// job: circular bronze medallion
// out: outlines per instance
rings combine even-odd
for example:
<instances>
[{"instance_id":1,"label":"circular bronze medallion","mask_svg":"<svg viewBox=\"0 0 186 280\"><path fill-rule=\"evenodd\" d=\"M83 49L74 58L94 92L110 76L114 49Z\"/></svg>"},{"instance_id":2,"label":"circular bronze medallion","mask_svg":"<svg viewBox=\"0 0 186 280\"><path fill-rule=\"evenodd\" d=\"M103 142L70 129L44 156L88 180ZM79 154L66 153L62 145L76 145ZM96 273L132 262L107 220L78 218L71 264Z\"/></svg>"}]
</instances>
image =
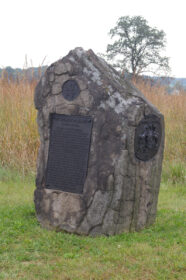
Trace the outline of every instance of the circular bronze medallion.
<instances>
[{"instance_id":1,"label":"circular bronze medallion","mask_svg":"<svg viewBox=\"0 0 186 280\"><path fill-rule=\"evenodd\" d=\"M134 147L135 149L135 156L139 159L143 161L147 161L154 157L158 150L160 144L162 131L161 126L160 119L155 115L148 115L142 120L141 120L136 128L135 133Z\"/></svg>"},{"instance_id":2,"label":"circular bronze medallion","mask_svg":"<svg viewBox=\"0 0 186 280\"><path fill-rule=\"evenodd\" d=\"M80 89L78 83L74 80L69 80L65 82L62 87L62 94L65 99L69 101L71 101L77 98L77 97L80 93Z\"/></svg>"}]
</instances>

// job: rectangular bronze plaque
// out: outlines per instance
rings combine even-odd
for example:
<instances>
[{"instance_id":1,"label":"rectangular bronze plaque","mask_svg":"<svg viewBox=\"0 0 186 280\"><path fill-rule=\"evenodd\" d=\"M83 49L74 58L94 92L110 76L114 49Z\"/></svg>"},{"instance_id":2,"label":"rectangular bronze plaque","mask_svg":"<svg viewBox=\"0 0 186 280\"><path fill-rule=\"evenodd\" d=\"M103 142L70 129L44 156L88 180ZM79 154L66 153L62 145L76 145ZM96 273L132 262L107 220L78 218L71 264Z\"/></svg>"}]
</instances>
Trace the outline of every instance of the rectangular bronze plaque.
<instances>
[{"instance_id":1,"label":"rectangular bronze plaque","mask_svg":"<svg viewBox=\"0 0 186 280\"><path fill-rule=\"evenodd\" d=\"M56 189L67 192L78 193L82 193L87 173L88 161L90 147L91 133L93 120L90 116L74 116L58 114L51 114L50 137L49 151L47 167L46 178L46 188L52 189Z\"/></svg>"}]
</instances>

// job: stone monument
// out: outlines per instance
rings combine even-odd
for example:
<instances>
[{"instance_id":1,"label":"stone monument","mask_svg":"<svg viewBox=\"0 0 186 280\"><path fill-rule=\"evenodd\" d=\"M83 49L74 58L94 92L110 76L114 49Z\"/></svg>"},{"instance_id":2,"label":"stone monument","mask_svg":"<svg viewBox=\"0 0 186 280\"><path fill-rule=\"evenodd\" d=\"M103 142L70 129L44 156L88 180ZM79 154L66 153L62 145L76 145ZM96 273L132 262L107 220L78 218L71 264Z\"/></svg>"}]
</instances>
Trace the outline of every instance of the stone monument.
<instances>
[{"instance_id":1,"label":"stone monument","mask_svg":"<svg viewBox=\"0 0 186 280\"><path fill-rule=\"evenodd\" d=\"M96 56L92 50L85 51L81 48L76 48L63 58L49 66L35 89L35 106L38 111L37 121L40 135L40 146L38 155L36 185L34 198L37 217L42 226L49 229L87 235L113 235L127 231L138 231L155 222L161 174L164 143L164 120L162 115L129 81L125 80L109 65L103 59Z\"/></svg>"}]
</instances>

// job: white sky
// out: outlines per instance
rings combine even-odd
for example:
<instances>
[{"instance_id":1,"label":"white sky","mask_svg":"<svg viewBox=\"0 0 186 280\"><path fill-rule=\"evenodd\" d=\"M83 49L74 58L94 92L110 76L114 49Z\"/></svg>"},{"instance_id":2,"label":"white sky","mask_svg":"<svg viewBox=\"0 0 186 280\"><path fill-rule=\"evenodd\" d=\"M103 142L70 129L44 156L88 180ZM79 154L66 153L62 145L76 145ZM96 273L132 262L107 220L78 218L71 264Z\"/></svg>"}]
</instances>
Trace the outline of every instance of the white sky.
<instances>
[{"instance_id":1,"label":"white sky","mask_svg":"<svg viewBox=\"0 0 186 280\"><path fill-rule=\"evenodd\" d=\"M73 48L80 46L87 50L91 48L95 53L105 53L107 44L111 41L108 35L109 30L114 27L119 17L127 15L131 16L140 15L146 19L151 27L156 27L159 29L163 29L167 36L167 41L166 56L170 57L171 74L176 77L186 77L186 13L186 0L180 0L174 1L168 0L116 0L112 1L106 0L49 0L0 0L0 68L8 66L15 67L23 67L25 63L25 55L27 55L28 61L28 66L40 66L46 55L45 65L50 64L67 54Z\"/></svg>"}]
</instances>

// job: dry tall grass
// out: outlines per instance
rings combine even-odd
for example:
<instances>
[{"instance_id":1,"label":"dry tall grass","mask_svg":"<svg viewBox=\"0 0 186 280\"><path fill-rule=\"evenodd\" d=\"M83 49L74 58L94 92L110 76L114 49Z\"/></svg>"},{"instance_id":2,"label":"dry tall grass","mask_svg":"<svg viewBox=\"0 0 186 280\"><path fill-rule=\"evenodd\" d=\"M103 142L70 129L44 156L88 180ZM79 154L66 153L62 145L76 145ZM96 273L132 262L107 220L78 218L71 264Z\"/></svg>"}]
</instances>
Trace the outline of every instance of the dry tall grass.
<instances>
[{"instance_id":1,"label":"dry tall grass","mask_svg":"<svg viewBox=\"0 0 186 280\"><path fill-rule=\"evenodd\" d=\"M29 170L34 170L35 168L36 155L39 142L36 123L36 111L33 104L33 96L34 88L36 84L35 82L30 83L25 80L18 82L12 82L5 79L0 79L0 165L7 166L13 168L19 169L24 173Z\"/></svg>"},{"instance_id":2,"label":"dry tall grass","mask_svg":"<svg viewBox=\"0 0 186 280\"><path fill-rule=\"evenodd\" d=\"M165 87L161 86L151 86L150 83L146 83L143 81L139 81L141 82L136 83L136 87L144 94L151 103L155 105L164 116L165 118L165 146L164 161L167 162L182 162L186 161L186 91L180 91L178 95L168 95Z\"/></svg>"},{"instance_id":3,"label":"dry tall grass","mask_svg":"<svg viewBox=\"0 0 186 280\"><path fill-rule=\"evenodd\" d=\"M0 165L18 169L24 173L28 171L34 171L39 140L37 131L36 118L36 111L33 104L33 95L36 81L28 82L26 79L18 82L12 82L5 79L0 79ZM165 117L166 129L165 161L184 161L186 157L186 128L185 124L186 116L186 94L182 94L178 96L171 96L167 95L165 89L159 86L153 87L141 81L135 84L153 104L158 107Z\"/></svg>"}]
</instances>

